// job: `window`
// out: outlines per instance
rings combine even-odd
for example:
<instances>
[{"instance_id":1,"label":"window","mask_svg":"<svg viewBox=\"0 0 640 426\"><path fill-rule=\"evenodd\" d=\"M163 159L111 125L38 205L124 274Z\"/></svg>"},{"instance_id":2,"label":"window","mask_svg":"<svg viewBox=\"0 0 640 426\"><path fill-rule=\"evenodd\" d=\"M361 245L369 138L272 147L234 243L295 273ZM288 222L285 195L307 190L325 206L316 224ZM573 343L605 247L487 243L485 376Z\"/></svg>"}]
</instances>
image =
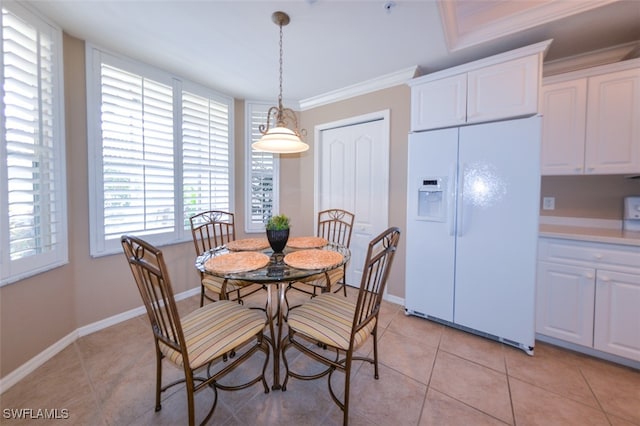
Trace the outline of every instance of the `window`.
<instances>
[{"instance_id":1,"label":"window","mask_svg":"<svg viewBox=\"0 0 640 426\"><path fill-rule=\"evenodd\" d=\"M245 232L264 232L265 225L269 217L278 213L278 201L279 187L278 183L279 169L279 160L277 156L270 153L253 151L250 145L261 137L259 126L266 123L267 113L270 105L265 103L247 102L245 108L245 121L247 128L245 133L247 137L246 146L246 175L245 204L247 213L245 217Z\"/></svg>"},{"instance_id":2,"label":"window","mask_svg":"<svg viewBox=\"0 0 640 426\"><path fill-rule=\"evenodd\" d=\"M95 256L120 252L120 235L127 233L143 236L155 245L175 243L191 239L189 217L198 212L211 209L233 210L232 167L232 134L230 125L233 121L233 99L218 94L165 72L102 51L92 46L87 46L88 123L89 139L91 254Z\"/></svg>"},{"instance_id":3,"label":"window","mask_svg":"<svg viewBox=\"0 0 640 426\"><path fill-rule=\"evenodd\" d=\"M1 28L2 58L0 69L0 131L2 138L0 145L0 242L0 284L7 284L67 263L68 259L64 135L62 61L62 30L45 22L17 3L12 2L2 6Z\"/></svg>"}]
</instances>

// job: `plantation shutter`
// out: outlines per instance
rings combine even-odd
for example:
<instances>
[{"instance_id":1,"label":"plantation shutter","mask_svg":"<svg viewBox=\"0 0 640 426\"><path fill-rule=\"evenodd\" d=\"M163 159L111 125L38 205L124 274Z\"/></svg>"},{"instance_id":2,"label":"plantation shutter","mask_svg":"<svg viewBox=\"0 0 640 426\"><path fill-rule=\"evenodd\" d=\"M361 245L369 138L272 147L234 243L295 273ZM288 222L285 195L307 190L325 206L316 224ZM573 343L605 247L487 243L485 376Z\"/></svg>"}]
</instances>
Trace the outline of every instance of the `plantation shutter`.
<instances>
[{"instance_id":1,"label":"plantation shutter","mask_svg":"<svg viewBox=\"0 0 640 426\"><path fill-rule=\"evenodd\" d=\"M2 41L1 100L2 116L1 125L2 135L0 185L3 216L0 220L2 279L14 281L24 275L59 265L67 261L66 212L66 193L64 181L64 137L60 124L62 120L61 97L62 89L59 68L61 49L61 31L49 26L27 12L16 9L16 13L2 7Z\"/></svg>"},{"instance_id":2,"label":"plantation shutter","mask_svg":"<svg viewBox=\"0 0 640 426\"><path fill-rule=\"evenodd\" d=\"M249 222L247 228L256 231L260 231L264 230L264 226L270 217L275 214L276 204L276 194L275 190L276 178L276 172L275 167L276 159L272 153L253 151L249 146L250 156L250 176L249 183L250 187L249 204ZM259 130L259 126L266 123L267 117L268 106L257 104L251 104L249 110L251 127L250 130L250 143L257 141L262 135Z\"/></svg>"},{"instance_id":3,"label":"plantation shutter","mask_svg":"<svg viewBox=\"0 0 640 426\"><path fill-rule=\"evenodd\" d=\"M106 240L119 238L124 233L134 233L143 235L173 232L175 227L174 150L173 119L173 91L172 87L103 63L101 67L101 97L102 101L101 120L104 205L104 236Z\"/></svg>"},{"instance_id":4,"label":"plantation shutter","mask_svg":"<svg viewBox=\"0 0 640 426\"><path fill-rule=\"evenodd\" d=\"M222 103L210 98L183 91L182 96L182 119L183 167L183 199L184 223L185 229L190 228L189 218L199 212L209 210L218 210L231 211L230 198L231 179L230 161L229 108L227 103Z\"/></svg>"}]
</instances>

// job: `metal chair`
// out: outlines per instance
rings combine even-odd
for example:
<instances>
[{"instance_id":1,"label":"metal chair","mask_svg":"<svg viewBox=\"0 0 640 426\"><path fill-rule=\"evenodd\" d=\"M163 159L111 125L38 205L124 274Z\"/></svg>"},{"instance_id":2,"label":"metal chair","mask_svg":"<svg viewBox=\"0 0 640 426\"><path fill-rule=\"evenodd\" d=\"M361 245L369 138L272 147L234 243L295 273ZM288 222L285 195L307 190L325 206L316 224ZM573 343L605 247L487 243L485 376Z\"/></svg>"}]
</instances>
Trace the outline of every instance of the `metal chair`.
<instances>
[{"instance_id":1,"label":"metal chair","mask_svg":"<svg viewBox=\"0 0 640 426\"><path fill-rule=\"evenodd\" d=\"M189 425L194 425L194 393L209 387L214 393L213 404L202 424L208 421L216 407L218 396L217 389L228 390L240 390L262 381L266 393L270 392L264 377L269 358L269 344L263 334L266 320L263 314L230 301L223 300L200 308L182 318L178 314L172 288L163 255L159 249L136 237L124 235L120 240L146 309L154 337L156 357L156 412L161 409L160 393L179 383L186 383ZM261 374L240 385L222 385L218 381L245 361L249 360L256 351L264 352L265 358ZM165 358L184 371L184 378L162 386L162 362ZM231 352L236 353L233 358L227 356Z\"/></svg>"},{"instance_id":2,"label":"metal chair","mask_svg":"<svg viewBox=\"0 0 640 426\"><path fill-rule=\"evenodd\" d=\"M235 240L235 227L234 214L226 211L214 210L198 213L190 218L192 236L197 257L207 251L226 244ZM204 298L213 301L224 299L235 300L242 305L242 298L247 296L263 288L262 286L246 281L228 280L201 273L201 291L200 306L204 306ZM217 299L208 295L207 290L217 295Z\"/></svg>"},{"instance_id":3,"label":"metal chair","mask_svg":"<svg viewBox=\"0 0 640 426\"><path fill-rule=\"evenodd\" d=\"M328 209L318 212L317 236L325 238L329 241L349 247L350 244L355 215L348 211L341 209ZM347 263L341 267L322 274L315 275L300 281L293 282L289 284L287 291L294 289L309 294L313 297L317 295L317 290L324 292L333 290L334 286L342 286L345 298L347 296L346 287L346 271ZM341 289L338 287L333 291L337 293Z\"/></svg>"},{"instance_id":4,"label":"metal chair","mask_svg":"<svg viewBox=\"0 0 640 426\"><path fill-rule=\"evenodd\" d=\"M400 236L400 229L392 227L374 238L369 245L356 303L330 292L318 295L290 312L288 316L288 333L283 342L282 353L286 374L281 390L286 391L289 377L305 380L313 380L328 375L329 391L333 400L343 411L343 424L348 425L350 379L353 360L366 361L374 365L374 378L379 379L377 335L378 317L383 294ZM307 374L292 371L289 364L286 353L293 346L301 353L328 367L317 374ZM344 372L344 394L342 402L331 386L332 373L336 370ZM373 358L354 356L356 349L362 345L369 335L373 335ZM309 341L317 341L320 345L309 345Z\"/></svg>"}]
</instances>

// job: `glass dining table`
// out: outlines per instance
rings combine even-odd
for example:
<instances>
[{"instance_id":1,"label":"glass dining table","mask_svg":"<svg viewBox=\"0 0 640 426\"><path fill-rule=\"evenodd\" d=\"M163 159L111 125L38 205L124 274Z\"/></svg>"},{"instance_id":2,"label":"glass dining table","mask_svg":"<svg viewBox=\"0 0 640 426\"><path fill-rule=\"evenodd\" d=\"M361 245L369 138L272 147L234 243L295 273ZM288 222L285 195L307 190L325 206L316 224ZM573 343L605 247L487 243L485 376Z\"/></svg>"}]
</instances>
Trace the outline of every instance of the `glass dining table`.
<instances>
[{"instance_id":1,"label":"glass dining table","mask_svg":"<svg viewBox=\"0 0 640 426\"><path fill-rule=\"evenodd\" d=\"M267 292L266 312L274 358L273 367L273 381L272 390L280 389L280 364L282 329L286 305L285 291L288 284L317 274L321 274L343 266L349 261L351 254L347 247L336 243L329 242L323 246L311 249L286 247L282 253L274 253L271 248L258 250L269 257L268 265L255 269L237 272L228 272L218 271L213 268L207 267L207 262L219 256L234 253L225 246L221 246L206 252L196 258L195 266L201 272L227 280L242 280L265 285ZM328 251L342 255L335 258L340 260L325 267L316 267L319 263L313 264L313 254L322 255L319 251ZM303 251L305 255L311 258L310 267L293 266L285 260L288 254Z\"/></svg>"}]
</instances>

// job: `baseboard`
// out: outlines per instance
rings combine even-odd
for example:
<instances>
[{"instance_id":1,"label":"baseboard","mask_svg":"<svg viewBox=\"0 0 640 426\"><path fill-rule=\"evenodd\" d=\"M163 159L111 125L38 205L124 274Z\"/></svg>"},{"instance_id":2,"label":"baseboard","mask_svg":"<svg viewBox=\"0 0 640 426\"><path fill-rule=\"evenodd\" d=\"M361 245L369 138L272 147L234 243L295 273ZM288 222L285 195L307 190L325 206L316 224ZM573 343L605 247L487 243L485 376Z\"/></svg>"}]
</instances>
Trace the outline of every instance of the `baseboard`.
<instances>
[{"instance_id":1,"label":"baseboard","mask_svg":"<svg viewBox=\"0 0 640 426\"><path fill-rule=\"evenodd\" d=\"M2 394L29 374L44 364L79 338L135 317L145 313L144 305L130 310L76 329L41 352L4 377L0 378L0 394ZM200 293L200 287L195 288L175 295L175 299L179 301L190 297Z\"/></svg>"},{"instance_id":2,"label":"baseboard","mask_svg":"<svg viewBox=\"0 0 640 426\"><path fill-rule=\"evenodd\" d=\"M383 297L383 300L403 306L404 306L404 298L402 298L385 293Z\"/></svg>"},{"instance_id":3,"label":"baseboard","mask_svg":"<svg viewBox=\"0 0 640 426\"><path fill-rule=\"evenodd\" d=\"M640 371L640 361L630 359L607 353L597 350L568 342L552 337L536 333L535 338L540 341L571 350L611 362L629 367Z\"/></svg>"},{"instance_id":4,"label":"baseboard","mask_svg":"<svg viewBox=\"0 0 640 426\"><path fill-rule=\"evenodd\" d=\"M78 331L75 330L56 342L40 353L4 377L0 379L0 394L4 393L8 389L32 372L52 358L71 344L78 338Z\"/></svg>"}]
</instances>

